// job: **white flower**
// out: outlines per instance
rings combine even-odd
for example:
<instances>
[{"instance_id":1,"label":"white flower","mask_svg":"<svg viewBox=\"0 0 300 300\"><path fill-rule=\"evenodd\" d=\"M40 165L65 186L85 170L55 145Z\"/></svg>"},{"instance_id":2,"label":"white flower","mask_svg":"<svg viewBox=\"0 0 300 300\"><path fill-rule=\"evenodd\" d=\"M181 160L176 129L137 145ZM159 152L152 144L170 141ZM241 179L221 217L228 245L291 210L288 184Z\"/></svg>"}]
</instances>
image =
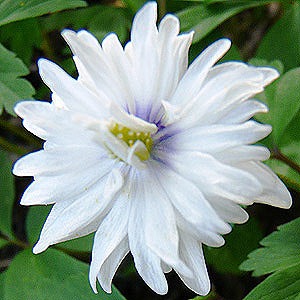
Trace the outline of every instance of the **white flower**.
<instances>
[{"instance_id":1,"label":"white flower","mask_svg":"<svg viewBox=\"0 0 300 300\"><path fill-rule=\"evenodd\" d=\"M89 276L91 285L95 293L97 278L105 292L110 292L112 278L123 258L131 251L137 271L151 288L159 294L167 293L167 284L164 274L173 268L189 288L201 295L209 293L210 285L202 250L202 243L214 247L225 244L222 235L231 231L230 223L242 223L247 221L249 215L238 205L250 205L255 202L286 208L291 206L291 197L285 186L270 169L260 162L269 158L269 149L252 144L265 137L271 132L271 127L250 120L254 114L267 111L267 106L251 98L280 75L274 68L256 67L235 61L214 65L230 48L229 39L221 39L212 44L187 68L188 52L194 33L179 34L179 22L176 16L168 13L156 28L157 6L156 2L148 2L136 15L132 26L131 39L123 49L114 32L107 36L100 45L93 35L84 30L77 32L66 30L61 33L72 49L79 76L76 81L54 63L41 58L38 63L41 76L52 92L52 102L32 101L20 102L14 109L27 129L46 141L43 150L28 155L15 162L13 173L20 176L34 176L34 181L26 190L21 201L22 205L54 204L33 251L39 253L56 243L83 236L96 231Z\"/></svg>"}]
</instances>

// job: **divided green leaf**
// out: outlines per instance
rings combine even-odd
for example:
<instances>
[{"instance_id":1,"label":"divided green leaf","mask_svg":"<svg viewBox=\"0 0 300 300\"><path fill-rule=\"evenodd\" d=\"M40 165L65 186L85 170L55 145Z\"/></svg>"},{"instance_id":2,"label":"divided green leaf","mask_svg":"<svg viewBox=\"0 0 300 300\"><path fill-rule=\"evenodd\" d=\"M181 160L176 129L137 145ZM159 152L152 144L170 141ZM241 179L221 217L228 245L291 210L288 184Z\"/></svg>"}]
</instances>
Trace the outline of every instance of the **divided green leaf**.
<instances>
[{"instance_id":1,"label":"divided green leaf","mask_svg":"<svg viewBox=\"0 0 300 300\"><path fill-rule=\"evenodd\" d=\"M244 300L275 300L273 299L287 300L298 299L300 295L300 218L278 227L278 231L271 234L262 240L261 245L265 247L258 249L249 254L249 258L240 267L241 269L247 271L254 271L252 276L259 276L271 273L274 273L256 287Z\"/></svg>"},{"instance_id":2,"label":"divided green leaf","mask_svg":"<svg viewBox=\"0 0 300 300\"><path fill-rule=\"evenodd\" d=\"M234 4L230 2L231 3L217 3L211 6L207 6L201 3L198 5L192 6L178 12L177 14L181 22L181 31L185 32L186 31L194 30L195 32L193 43L197 42L203 38L218 26L225 21L231 17L241 12L246 9L267 4L263 1L247 1L247 3L238 3Z\"/></svg>"},{"instance_id":3,"label":"divided green leaf","mask_svg":"<svg viewBox=\"0 0 300 300\"><path fill-rule=\"evenodd\" d=\"M24 19L39 16L44 14L51 13L57 11L79 7L86 6L86 2L82 0L63 0L65 1L57 0L43 0L45 1L37 0L0 0L0 26L5 24Z\"/></svg>"},{"instance_id":4,"label":"divided green leaf","mask_svg":"<svg viewBox=\"0 0 300 300\"><path fill-rule=\"evenodd\" d=\"M9 114L14 114L13 109L14 104L22 99L27 99L32 97L35 91L31 84L26 80L19 77L27 75L29 71L24 64L20 59L16 57L14 53L8 50L0 44L0 106L0 111L2 111L3 105Z\"/></svg>"}]
</instances>

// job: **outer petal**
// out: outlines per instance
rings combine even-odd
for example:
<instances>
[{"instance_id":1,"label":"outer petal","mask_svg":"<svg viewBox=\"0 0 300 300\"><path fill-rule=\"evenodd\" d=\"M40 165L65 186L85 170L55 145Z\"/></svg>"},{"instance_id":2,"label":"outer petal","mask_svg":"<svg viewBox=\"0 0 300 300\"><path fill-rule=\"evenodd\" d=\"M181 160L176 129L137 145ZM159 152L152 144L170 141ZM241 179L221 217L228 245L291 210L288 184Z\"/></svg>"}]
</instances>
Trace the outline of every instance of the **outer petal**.
<instances>
[{"instance_id":1,"label":"outer petal","mask_svg":"<svg viewBox=\"0 0 300 300\"><path fill-rule=\"evenodd\" d=\"M202 86L202 83L210 69L229 49L231 44L230 40L226 39L222 39L217 41L204 50L201 54L189 67L187 71L184 75L179 84L175 93L170 101L173 104L177 105L182 104L184 105L192 100L198 93ZM183 104L183 98L185 102ZM185 92L189 91L188 94Z\"/></svg>"},{"instance_id":2,"label":"outer petal","mask_svg":"<svg viewBox=\"0 0 300 300\"><path fill-rule=\"evenodd\" d=\"M129 198L122 194L115 202L112 208L99 227L95 235L93 249L92 254L92 258L89 276L90 283L95 293L97 292L96 283L96 279L99 272L102 266L105 261L119 245L127 235L127 228L129 215L131 204Z\"/></svg>"},{"instance_id":3,"label":"outer petal","mask_svg":"<svg viewBox=\"0 0 300 300\"><path fill-rule=\"evenodd\" d=\"M270 168L262 163L258 162L247 162L239 165L242 169L252 174L261 182L263 187L263 192L259 196L255 197L255 202L267 204L278 207L283 208L290 208L292 204L292 199L290 193L286 187Z\"/></svg>"},{"instance_id":4,"label":"outer petal","mask_svg":"<svg viewBox=\"0 0 300 300\"><path fill-rule=\"evenodd\" d=\"M92 190L83 197L80 198L76 201L66 201L55 205L48 217L41 232L40 238L33 250L34 253L39 253L47 249L50 245L64 241L90 233L89 229L95 231L95 225L99 225L103 218L107 212L107 208L112 205L113 201L118 195L123 183L122 177L118 171L113 171L110 175L105 178L107 180L101 182ZM103 195L100 199L101 192Z\"/></svg>"},{"instance_id":5,"label":"outer petal","mask_svg":"<svg viewBox=\"0 0 300 300\"><path fill-rule=\"evenodd\" d=\"M128 233L130 250L134 258L135 265L138 272L151 289L152 289L159 294L166 294L168 289L167 283L161 266L161 259L146 245L145 216L145 206L146 204L143 195L144 194L143 187L143 183L139 181L139 177L135 176L132 180L136 180L135 184L135 188L131 190L132 204L132 208L128 226Z\"/></svg>"},{"instance_id":6,"label":"outer petal","mask_svg":"<svg viewBox=\"0 0 300 300\"><path fill-rule=\"evenodd\" d=\"M161 159L165 160L168 165L184 177L199 186L201 190L206 196L215 195L226 197L238 203L245 204L253 204L253 198L262 192L262 187L260 182L250 173L235 167L223 164L214 159L211 155L199 152L188 152L188 154L184 153L179 153L175 154L171 153L164 157L162 153L159 154Z\"/></svg>"},{"instance_id":7,"label":"outer petal","mask_svg":"<svg viewBox=\"0 0 300 300\"><path fill-rule=\"evenodd\" d=\"M180 237L180 253L182 258L192 271L193 269L194 276L190 278L184 276L178 272L180 277L187 286L198 294L203 296L207 295L210 290L210 283L206 267L204 258L201 244L184 232L181 232Z\"/></svg>"},{"instance_id":8,"label":"outer petal","mask_svg":"<svg viewBox=\"0 0 300 300\"><path fill-rule=\"evenodd\" d=\"M111 285L112 279L117 269L129 251L128 238L124 238L120 243L113 251L110 255L105 261L101 267L100 271L97 276L97 278L100 284L104 291L111 293Z\"/></svg>"},{"instance_id":9,"label":"outer petal","mask_svg":"<svg viewBox=\"0 0 300 300\"><path fill-rule=\"evenodd\" d=\"M116 163L112 160L106 158L96 163L92 166L83 170L80 172L76 173L76 169L67 171L62 174L58 174L47 176L35 176L35 180L27 189L22 197L21 202L22 205L49 204L77 198L78 197L83 197L91 191L89 190L96 190L98 189L97 185L102 182L102 178L109 174Z\"/></svg>"}]
</instances>

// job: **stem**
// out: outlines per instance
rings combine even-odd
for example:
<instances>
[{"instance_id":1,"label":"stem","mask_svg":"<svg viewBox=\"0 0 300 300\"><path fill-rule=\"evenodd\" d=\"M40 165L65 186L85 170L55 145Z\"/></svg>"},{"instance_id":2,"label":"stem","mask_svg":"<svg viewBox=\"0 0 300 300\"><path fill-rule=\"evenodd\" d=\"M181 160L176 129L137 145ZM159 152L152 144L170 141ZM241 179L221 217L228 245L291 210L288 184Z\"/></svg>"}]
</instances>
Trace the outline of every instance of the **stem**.
<instances>
[{"instance_id":1,"label":"stem","mask_svg":"<svg viewBox=\"0 0 300 300\"><path fill-rule=\"evenodd\" d=\"M28 150L24 148L11 143L0 136L0 147L8 151L19 155L22 156L28 153L29 152Z\"/></svg>"},{"instance_id":2,"label":"stem","mask_svg":"<svg viewBox=\"0 0 300 300\"><path fill-rule=\"evenodd\" d=\"M38 141L38 140L30 136L22 129L8 121L3 121L5 120L0 119L0 127L11 132L17 136L21 138L29 144L37 147L41 147L41 145Z\"/></svg>"},{"instance_id":3,"label":"stem","mask_svg":"<svg viewBox=\"0 0 300 300\"><path fill-rule=\"evenodd\" d=\"M29 244L18 239L11 239L8 237L2 234L1 233L1 238L9 242L10 243L14 244L20 247L21 248L25 249L29 247Z\"/></svg>"},{"instance_id":4,"label":"stem","mask_svg":"<svg viewBox=\"0 0 300 300\"><path fill-rule=\"evenodd\" d=\"M159 19L161 20L166 13L166 0L160 0L158 1L159 7Z\"/></svg>"},{"instance_id":5,"label":"stem","mask_svg":"<svg viewBox=\"0 0 300 300\"><path fill-rule=\"evenodd\" d=\"M279 149L275 148L272 152L271 158L277 159L277 160L281 161L287 165L299 174L300 174L300 166L296 163L290 159L282 153L281 153Z\"/></svg>"}]
</instances>

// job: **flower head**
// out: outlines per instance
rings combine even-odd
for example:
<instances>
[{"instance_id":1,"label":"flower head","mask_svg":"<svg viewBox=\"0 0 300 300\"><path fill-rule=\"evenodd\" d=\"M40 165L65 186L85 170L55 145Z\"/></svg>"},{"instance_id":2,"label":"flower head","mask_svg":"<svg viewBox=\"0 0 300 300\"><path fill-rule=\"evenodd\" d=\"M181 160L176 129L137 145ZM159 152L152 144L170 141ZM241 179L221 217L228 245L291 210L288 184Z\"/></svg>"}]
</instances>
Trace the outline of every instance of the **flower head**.
<instances>
[{"instance_id":1,"label":"flower head","mask_svg":"<svg viewBox=\"0 0 300 300\"><path fill-rule=\"evenodd\" d=\"M157 4L149 1L136 15L132 26L131 39L123 48L114 32L108 35L100 45L94 36L84 30L77 32L65 29L62 34L72 50L79 75L75 80L52 62L41 58L38 63L41 76L52 92L52 102L22 101L14 108L28 130L46 141L43 150L29 154L16 162L13 173L20 176L34 176L34 181L26 190L21 200L22 205L54 204L33 251L39 254L51 245L95 232L89 279L95 292L97 278L105 292L110 292L112 279L119 265L128 252L132 253L137 271L148 285L159 294L167 293L167 284L164 273L174 269L189 288L201 295L209 293L210 285L202 250L202 243L216 248L224 244L222 235L231 231L230 223L242 223L247 221L248 215L240 205L249 205L255 202L286 208L291 206L291 197L285 186L270 169L261 162L269 157L269 149L252 144L265 137L271 132L271 127L250 120L255 113L267 112L267 106L252 98L280 75L274 68L256 67L235 61L214 65L231 48L229 39L221 39L211 45L188 67L188 52L193 36L193 32L179 34L179 19L170 13L164 17L157 28Z\"/></svg>"}]
</instances>

